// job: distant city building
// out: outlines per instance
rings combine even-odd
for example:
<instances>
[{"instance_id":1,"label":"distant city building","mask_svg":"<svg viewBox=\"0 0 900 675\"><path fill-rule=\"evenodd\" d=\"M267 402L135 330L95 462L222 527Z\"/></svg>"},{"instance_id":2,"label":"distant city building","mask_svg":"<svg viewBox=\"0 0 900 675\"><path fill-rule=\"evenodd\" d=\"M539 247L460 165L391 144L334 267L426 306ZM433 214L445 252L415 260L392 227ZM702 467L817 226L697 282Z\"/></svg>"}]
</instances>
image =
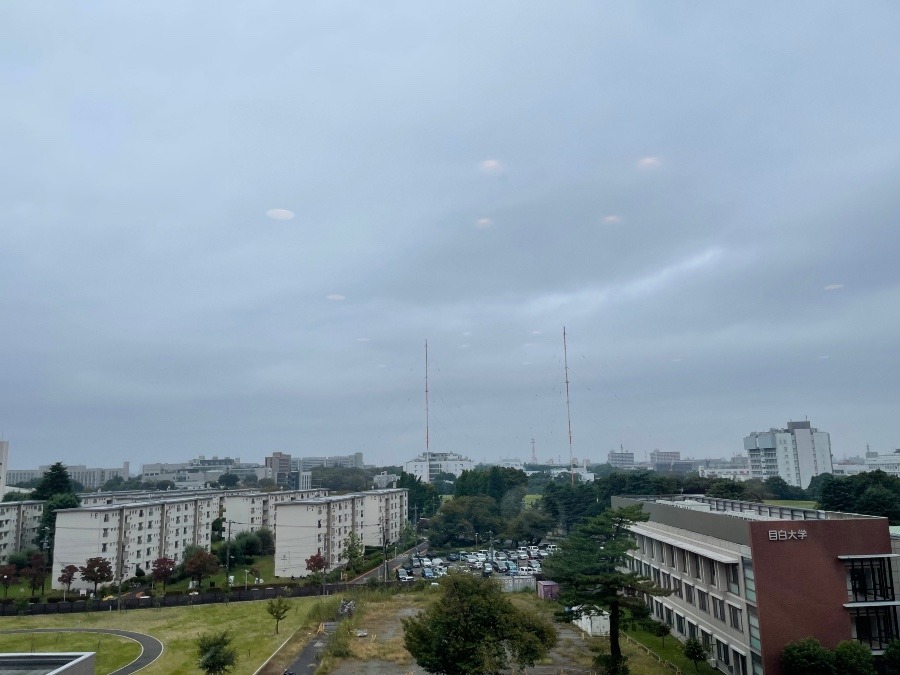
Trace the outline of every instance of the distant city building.
<instances>
[{"instance_id":1,"label":"distant city building","mask_svg":"<svg viewBox=\"0 0 900 675\"><path fill-rule=\"evenodd\" d=\"M676 451L662 451L655 449L649 453L649 460L651 464L664 464L681 461L680 452Z\"/></svg>"},{"instance_id":2,"label":"distant city building","mask_svg":"<svg viewBox=\"0 0 900 675\"><path fill-rule=\"evenodd\" d=\"M633 452L615 451L610 451L608 454L608 463L615 468L633 468L635 465L635 457Z\"/></svg>"},{"instance_id":3,"label":"distant city building","mask_svg":"<svg viewBox=\"0 0 900 675\"><path fill-rule=\"evenodd\" d=\"M390 486L400 479L400 476L395 474L389 474L385 471L384 471L374 476L374 482L377 489L384 489Z\"/></svg>"},{"instance_id":4,"label":"distant city building","mask_svg":"<svg viewBox=\"0 0 900 675\"><path fill-rule=\"evenodd\" d=\"M9 443L8 441L0 440L0 499L5 494L7 482L7 473L8 461Z\"/></svg>"},{"instance_id":5,"label":"distant city building","mask_svg":"<svg viewBox=\"0 0 900 675\"><path fill-rule=\"evenodd\" d=\"M895 476L900 476L900 448L891 453L887 454L867 453L865 461L865 471L872 471L879 470Z\"/></svg>"},{"instance_id":6,"label":"distant city building","mask_svg":"<svg viewBox=\"0 0 900 675\"><path fill-rule=\"evenodd\" d=\"M424 483L430 483L439 473L448 473L459 477L464 470L474 470L474 461L455 452L430 452L421 454L412 460L405 463L404 471L417 477Z\"/></svg>"},{"instance_id":7,"label":"distant city building","mask_svg":"<svg viewBox=\"0 0 900 675\"><path fill-rule=\"evenodd\" d=\"M364 469L363 453L358 452L350 455L320 456L316 456L293 458L293 470L298 471L308 471L314 468L323 467L327 468L332 467L355 468Z\"/></svg>"},{"instance_id":8,"label":"distant city building","mask_svg":"<svg viewBox=\"0 0 900 675\"><path fill-rule=\"evenodd\" d=\"M807 489L812 478L823 473L833 473L830 439L830 435L812 427L808 421L796 422L790 421L785 429L771 429L767 432L753 432L744 439L744 448L749 458L752 477L764 480L777 475L791 485Z\"/></svg>"},{"instance_id":9,"label":"distant city building","mask_svg":"<svg viewBox=\"0 0 900 675\"><path fill-rule=\"evenodd\" d=\"M258 479L267 478L274 478L270 469L255 463L242 463L239 458L213 456L211 459L201 455L185 462L171 463L151 463L142 465L141 479L145 482L171 481L177 485L179 489L201 489L210 484L216 483L221 476L226 473L232 473L242 480L252 474Z\"/></svg>"},{"instance_id":10,"label":"distant city building","mask_svg":"<svg viewBox=\"0 0 900 675\"><path fill-rule=\"evenodd\" d=\"M39 533L44 505L43 501L35 500L33 501L9 502L0 503L0 564L5 564L12 553L33 547L35 540Z\"/></svg>"},{"instance_id":11,"label":"distant city building","mask_svg":"<svg viewBox=\"0 0 900 675\"><path fill-rule=\"evenodd\" d=\"M130 476L130 463L125 461L122 468L89 468L84 465L64 465L70 478L81 484L88 490L95 490L101 488L103 484L112 478L119 477L127 480ZM41 479L46 472L50 470L50 465L42 465L36 469L14 470L7 470L7 484L9 485ZM1 444L9 442L0 442Z\"/></svg>"},{"instance_id":12,"label":"distant city building","mask_svg":"<svg viewBox=\"0 0 900 675\"><path fill-rule=\"evenodd\" d=\"M705 467L701 466L698 472L700 477L714 479L727 479L739 482L749 480L753 477L749 468L735 468L713 467Z\"/></svg>"},{"instance_id":13,"label":"distant city building","mask_svg":"<svg viewBox=\"0 0 900 675\"><path fill-rule=\"evenodd\" d=\"M496 465L502 468L509 468L524 471L525 467L523 461L517 458L507 458L505 459L501 459Z\"/></svg>"}]
</instances>

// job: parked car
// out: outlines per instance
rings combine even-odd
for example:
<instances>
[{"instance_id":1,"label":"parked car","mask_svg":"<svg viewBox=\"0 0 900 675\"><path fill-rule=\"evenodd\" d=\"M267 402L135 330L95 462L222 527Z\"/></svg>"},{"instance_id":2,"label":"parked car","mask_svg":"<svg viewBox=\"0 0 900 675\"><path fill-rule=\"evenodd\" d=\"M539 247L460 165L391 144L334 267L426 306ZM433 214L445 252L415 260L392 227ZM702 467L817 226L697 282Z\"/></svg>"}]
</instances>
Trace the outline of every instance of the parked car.
<instances>
[{"instance_id":1,"label":"parked car","mask_svg":"<svg viewBox=\"0 0 900 675\"><path fill-rule=\"evenodd\" d=\"M431 559L431 563L432 567L436 567L441 566L444 564L442 559L438 557L435 557Z\"/></svg>"},{"instance_id":2,"label":"parked car","mask_svg":"<svg viewBox=\"0 0 900 675\"><path fill-rule=\"evenodd\" d=\"M533 567L527 566L523 566L518 568L517 576L530 576L534 575L535 571Z\"/></svg>"},{"instance_id":3,"label":"parked car","mask_svg":"<svg viewBox=\"0 0 900 675\"><path fill-rule=\"evenodd\" d=\"M434 572L431 568L427 567L423 569L422 576L424 579L428 579L430 580L435 578L435 576Z\"/></svg>"},{"instance_id":4,"label":"parked car","mask_svg":"<svg viewBox=\"0 0 900 675\"><path fill-rule=\"evenodd\" d=\"M449 553L447 556L448 561L454 562L459 561L460 557L458 554L454 553Z\"/></svg>"},{"instance_id":5,"label":"parked car","mask_svg":"<svg viewBox=\"0 0 900 675\"><path fill-rule=\"evenodd\" d=\"M412 567L414 568L418 568L422 566L421 561L419 558L413 558L412 563Z\"/></svg>"}]
</instances>

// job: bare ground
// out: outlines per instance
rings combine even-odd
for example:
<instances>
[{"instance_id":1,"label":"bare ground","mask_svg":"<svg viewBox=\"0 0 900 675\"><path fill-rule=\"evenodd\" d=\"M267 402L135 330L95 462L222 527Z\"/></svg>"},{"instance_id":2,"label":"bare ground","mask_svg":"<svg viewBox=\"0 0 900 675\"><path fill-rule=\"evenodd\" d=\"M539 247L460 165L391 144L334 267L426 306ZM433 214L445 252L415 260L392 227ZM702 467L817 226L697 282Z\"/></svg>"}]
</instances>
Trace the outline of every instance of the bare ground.
<instances>
[{"instance_id":1,"label":"bare ground","mask_svg":"<svg viewBox=\"0 0 900 675\"><path fill-rule=\"evenodd\" d=\"M401 594L383 602L368 604L356 627L368 631L367 637L355 638L351 646L352 658L338 660L329 672L334 675L427 675L426 671L417 666L403 645L402 618L415 615L425 607L427 599L420 596ZM580 630L568 624L555 624L560 635L556 646L541 664L516 672L529 675L586 675L591 672L592 653L588 645L599 643L600 638L586 638ZM633 650L628 646L622 645L629 657L629 665L634 675L651 675L667 672L639 652ZM553 612L548 604L547 610Z\"/></svg>"}]
</instances>

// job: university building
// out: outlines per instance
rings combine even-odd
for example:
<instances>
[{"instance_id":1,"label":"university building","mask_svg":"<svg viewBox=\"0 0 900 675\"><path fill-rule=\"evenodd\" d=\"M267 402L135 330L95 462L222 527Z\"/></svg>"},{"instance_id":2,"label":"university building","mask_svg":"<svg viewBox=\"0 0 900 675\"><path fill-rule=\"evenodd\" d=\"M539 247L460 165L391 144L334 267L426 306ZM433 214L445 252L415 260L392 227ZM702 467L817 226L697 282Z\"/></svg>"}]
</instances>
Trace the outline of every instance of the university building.
<instances>
[{"instance_id":1,"label":"university building","mask_svg":"<svg viewBox=\"0 0 900 675\"><path fill-rule=\"evenodd\" d=\"M895 583L900 576L886 519L862 515L793 508L681 494L673 497L613 497L613 508L640 504L650 520L632 526L638 547L630 553L628 567L671 592L668 596L644 598L656 619L668 624L679 639L697 638L709 646L717 669L733 675L780 675L779 655L787 644L812 635L830 649L845 640L856 640L879 655L890 641L900 638Z\"/></svg>"}]
</instances>

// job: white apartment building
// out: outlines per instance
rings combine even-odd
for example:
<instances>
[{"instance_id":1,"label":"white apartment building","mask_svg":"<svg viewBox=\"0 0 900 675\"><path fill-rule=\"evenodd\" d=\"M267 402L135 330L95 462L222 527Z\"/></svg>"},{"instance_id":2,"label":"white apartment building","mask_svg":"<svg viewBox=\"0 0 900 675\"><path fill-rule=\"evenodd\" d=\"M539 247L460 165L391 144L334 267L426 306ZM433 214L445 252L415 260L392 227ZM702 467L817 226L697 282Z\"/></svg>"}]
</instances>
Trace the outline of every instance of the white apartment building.
<instances>
[{"instance_id":1,"label":"white apartment building","mask_svg":"<svg viewBox=\"0 0 900 675\"><path fill-rule=\"evenodd\" d=\"M276 505L288 502L301 501L328 496L328 489L310 489L272 492L245 492L241 494L229 494L222 497L223 515L232 525L232 532L248 531L253 532L262 528L275 529Z\"/></svg>"},{"instance_id":2,"label":"white apartment building","mask_svg":"<svg viewBox=\"0 0 900 675\"><path fill-rule=\"evenodd\" d=\"M0 502L0 564L5 564L11 553L34 546L34 542L39 533L44 504L44 501Z\"/></svg>"},{"instance_id":3,"label":"white apartment building","mask_svg":"<svg viewBox=\"0 0 900 675\"><path fill-rule=\"evenodd\" d=\"M350 534L355 533L365 545L376 546L393 543L399 539L400 533L407 521L408 505L408 491L404 489L387 489L336 496L284 502L276 505L276 528L275 575L279 577L306 577L309 573L304 562L315 553L322 553L327 563L326 572L342 565L341 556L346 547Z\"/></svg>"},{"instance_id":4,"label":"white apartment building","mask_svg":"<svg viewBox=\"0 0 900 675\"><path fill-rule=\"evenodd\" d=\"M789 484L806 489L812 478L823 473L833 473L830 434L811 427L809 421L797 422L790 421L785 429L771 429L767 432L753 432L744 439L744 448L748 455L752 477L764 480L773 476L779 476Z\"/></svg>"},{"instance_id":5,"label":"white apartment building","mask_svg":"<svg viewBox=\"0 0 900 675\"><path fill-rule=\"evenodd\" d=\"M880 470L895 476L900 476L900 450L895 450L894 452L886 454L867 453L865 460L864 471L871 471ZM845 471L844 475L848 475Z\"/></svg>"},{"instance_id":6,"label":"white apartment building","mask_svg":"<svg viewBox=\"0 0 900 675\"><path fill-rule=\"evenodd\" d=\"M474 470L474 461L457 453L449 452L429 452L421 454L412 460L405 463L404 471L417 477L424 483L430 483L439 473L449 473L459 477L464 470Z\"/></svg>"},{"instance_id":7,"label":"white apartment building","mask_svg":"<svg viewBox=\"0 0 900 675\"><path fill-rule=\"evenodd\" d=\"M153 561L163 556L181 562L185 548L194 544L208 550L211 542L212 522L218 517L216 497L211 496L63 509L57 512L54 553L51 577L55 588L62 589L57 579L66 565L83 566L88 558L103 557L109 560L113 568L116 580L131 578L139 567L149 573ZM92 589L92 585L77 578L72 588Z\"/></svg>"},{"instance_id":8,"label":"white apartment building","mask_svg":"<svg viewBox=\"0 0 900 675\"><path fill-rule=\"evenodd\" d=\"M0 499L5 494L7 482L7 473L8 461L9 443L8 441L0 440Z\"/></svg>"}]
</instances>

